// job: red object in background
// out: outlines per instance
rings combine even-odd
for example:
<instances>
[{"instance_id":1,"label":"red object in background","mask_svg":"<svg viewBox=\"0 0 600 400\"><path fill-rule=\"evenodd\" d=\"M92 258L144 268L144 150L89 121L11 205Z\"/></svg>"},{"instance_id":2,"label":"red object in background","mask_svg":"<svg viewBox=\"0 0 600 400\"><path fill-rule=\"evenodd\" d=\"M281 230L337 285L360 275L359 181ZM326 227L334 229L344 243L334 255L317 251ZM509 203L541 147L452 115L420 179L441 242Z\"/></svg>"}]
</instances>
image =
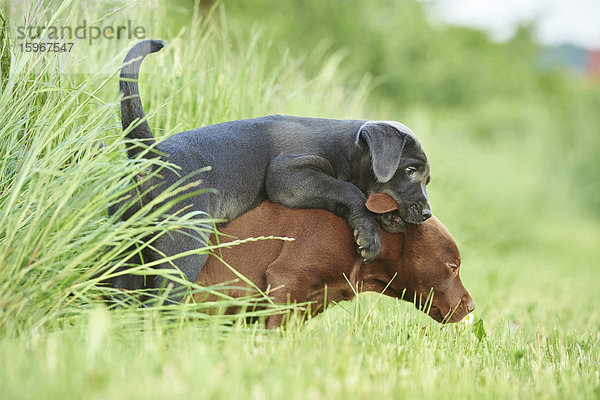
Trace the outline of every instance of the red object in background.
<instances>
[{"instance_id":1,"label":"red object in background","mask_svg":"<svg viewBox=\"0 0 600 400\"><path fill-rule=\"evenodd\" d=\"M586 64L587 74L592 80L600 81L600 49L595 49L597 50L592 50L588 51L587 56L587 60Z\"/></svg>"}]
</instances>

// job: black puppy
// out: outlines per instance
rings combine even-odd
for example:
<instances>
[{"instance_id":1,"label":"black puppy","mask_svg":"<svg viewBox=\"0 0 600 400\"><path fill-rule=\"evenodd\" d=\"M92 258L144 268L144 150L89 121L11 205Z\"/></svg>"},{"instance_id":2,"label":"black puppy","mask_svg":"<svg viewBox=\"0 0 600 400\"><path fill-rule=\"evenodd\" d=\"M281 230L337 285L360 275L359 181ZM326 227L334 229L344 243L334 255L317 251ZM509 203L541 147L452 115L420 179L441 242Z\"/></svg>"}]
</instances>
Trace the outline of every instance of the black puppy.
<instances>
[{"instance_id":1,"label":"black puppy","mask_svg":"<svg viewBox=\"0 0 600 400\"><path fill-rule=\"evenodd\" d=\"M157 40L144 40L132 48L125 58L121 74L120 87L123 97L121 104L123 129L137 124L126 136L136 140L128 145L128 157L134 157L147 146L155 145L146 154L147 158L157 156L179 167L179 171L163 168L158 175L145 183L146 187L156 187L146 195L151 199L157 191L206 166L212 166L211 170L200 175L203 187L216 189L216 193L190 197L178 203L170 213L181 209L202 211L217 219L231 220L256 206L266 199L294 208L322 208L347 218L364 261L369 262L378 254L380 245L379 228L375 215L367 210L365 203L368 196L375 193L387 193L398 203L399 209L394 216L380 221L385 231L396 232L404 230L406 223L420 224L432 215L426 191L430 170L428 160L416 136L405 126L397 122L354 120L336 120L280 116L271 116L223 123L178 133L156 144L147 122L138 123L144 116L137 83L140 65L145 56L161 49L165 42ZM206 243L206 239L192 232L182 232L169 236L164 235L151 243L155 250L145 249L141 255L145 263L195 249ZM207 256L199 255L187 255L177 259L174 264L192 281L196 281ZM142 286L141 277L123 276L114 283L116 287L134 289ZM163 282L158 280L146 286L157 287ZM167 262L160 268L172 268Z\"/></svg>"}]
</instances>

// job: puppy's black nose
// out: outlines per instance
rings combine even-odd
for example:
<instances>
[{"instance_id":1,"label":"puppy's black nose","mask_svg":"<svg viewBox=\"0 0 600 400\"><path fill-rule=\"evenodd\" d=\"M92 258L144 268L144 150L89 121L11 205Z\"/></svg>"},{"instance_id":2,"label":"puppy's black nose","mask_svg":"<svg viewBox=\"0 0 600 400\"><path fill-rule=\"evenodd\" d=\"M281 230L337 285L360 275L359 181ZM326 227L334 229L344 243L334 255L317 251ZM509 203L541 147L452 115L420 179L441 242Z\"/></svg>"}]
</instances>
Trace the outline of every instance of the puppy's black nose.
<instances>
[{"instance_id":1,"label":"puppy's black nose","mask_svg":"<svg viewBox=\"0 0 600 400\"><path fill-rule=\"evenodd\" d=\"M424 209L422 212L422 220L423 222L430 218L432 215L432 213L430 209Z\"/></svg>"}]
</instances>

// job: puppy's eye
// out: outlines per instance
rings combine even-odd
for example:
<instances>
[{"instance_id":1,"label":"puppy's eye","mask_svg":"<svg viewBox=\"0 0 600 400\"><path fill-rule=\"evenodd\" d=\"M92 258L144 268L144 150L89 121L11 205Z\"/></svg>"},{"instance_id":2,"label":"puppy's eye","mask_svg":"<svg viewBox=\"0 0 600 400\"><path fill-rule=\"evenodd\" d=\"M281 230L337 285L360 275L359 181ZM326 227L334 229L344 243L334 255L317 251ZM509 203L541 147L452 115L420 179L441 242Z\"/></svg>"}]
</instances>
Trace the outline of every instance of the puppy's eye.
<instances>
[{"instance_id":1,"label":"puppy's eye","mask_svg":"<svg viewBox=\"0 0 600 400\"><path fill-rule=\"evenodd\" d=\"M413 167L407 167L405 170L407 176L412 177L417 171L417 169Z\"/></svg>"},{"instance_id":2,"label":"puppy's eye","mask_svg":"<svg viewBox=\"0 0 600 400\"><path fill-rule=\"evenodd\" d=\"M447 263L448 268L449 268L453 271L455 271L458 267L458 265L453 263Z\"/></svg>"}]
</instances>

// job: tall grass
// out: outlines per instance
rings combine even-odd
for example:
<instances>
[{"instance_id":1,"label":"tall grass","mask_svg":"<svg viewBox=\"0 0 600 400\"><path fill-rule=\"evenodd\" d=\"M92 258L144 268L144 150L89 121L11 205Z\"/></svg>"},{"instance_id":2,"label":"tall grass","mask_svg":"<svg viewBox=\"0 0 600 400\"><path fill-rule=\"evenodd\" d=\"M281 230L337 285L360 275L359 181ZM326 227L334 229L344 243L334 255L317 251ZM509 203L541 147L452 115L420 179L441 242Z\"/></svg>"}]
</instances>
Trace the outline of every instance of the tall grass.
<instances>
[{"instance_id":1,"label":"tall grass","mask_svg":"<svg viewBox=\"0 0 600 400\"><path fill-rule=\"evenodd\" d=\"M123 151L124 138L120 128L118 112L117 74L124 54L134 42L111 43L98 41L84 59L80 54L90 48L83 42L70 55L14 52L11 72L0 100L1 199L0 206L0 330L9 335L62 324L100 302L107 291L96 284L101 280L119 273L118 267L125 266L143 237L153 232L157 235L184 228L206 230L209 216L190 213L161 218L181 190L195 185L189 180L165 191L154 203L148 204L133 217L125 221L107 215L107 207L125 197L135 184L136 177L157 161L127 160ZM169 40L166 50L147 58L142 68L141 91L155 135L159 138L193 127L280 110L290 112L299 104L321 113L346 97L348 90L335 81L336 58L324 64L322 75L308 79L298 72L298 64L283 55L279 65L268 64L265 53L271 50L260 41L261 35L257 30L248 41L238 33L208 25L199 17ZM78 19L77 11L63 2L51 21L57 25ZM53 9L39 2L28 17L31 25L43 25ZM153 20L153 14L140 4L133 6L143 20ZM302 92L308 88L327 94L327 98L310 99ZM350 115L359 109L360 95L343 113ZM145 265L140 273L166 273L152 270L153 265ZM91 65L103 65L94 73L85 73ZM229 305L232 299L225 299L211 307ZM257 299L248 299L240 305L252 305ZM97 59L114 51L109 59ZM207 248L200 247L197 252L207 252ZM186 307L176 307L176 314Z\"/></svg>"}]
</instances>

